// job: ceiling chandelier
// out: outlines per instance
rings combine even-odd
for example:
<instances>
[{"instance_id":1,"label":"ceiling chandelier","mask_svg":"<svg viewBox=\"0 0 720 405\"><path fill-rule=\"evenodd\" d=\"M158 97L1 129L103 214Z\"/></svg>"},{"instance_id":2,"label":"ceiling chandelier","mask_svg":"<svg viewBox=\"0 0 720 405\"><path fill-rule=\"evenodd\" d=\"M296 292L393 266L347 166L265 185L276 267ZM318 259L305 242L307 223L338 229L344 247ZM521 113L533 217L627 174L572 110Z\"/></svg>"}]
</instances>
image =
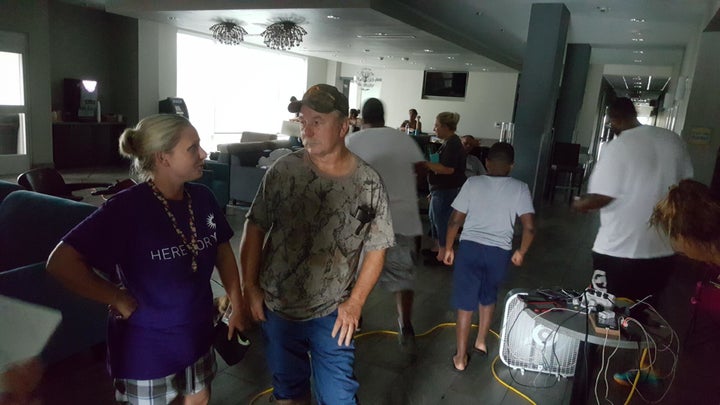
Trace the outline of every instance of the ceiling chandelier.
<instances>
[{"instance_id":1,"label":"ceiling chandelier","mask_svg":"<svg viewBox=\"0 0 720 405\"><path fill-rule=\"evenodd\" d=\"M233 22L220 22L210 27L210 31L212 31L213 38L219 43L227 45L239 45L244 39L244 35L248 34L244 28Z\"/></svg>"},{"instance_id":2,"label":"ceiling chandelier","mask_svg":"<svg viewBox=\"0 0 720 405\"><path fill-rule=\"evenodd\" d=\"M366 91L370 89L375 85L376 79L374 74L370 68L363 68L358 74L353 77L353 81L361 90Z\"/></svg>"},{"instance_id":3,"label":"ceiling chandelier","mask_svg":"<svg viewBox=\"0 0 720 405\"><path fill-rule=\"evenodd\" d=\"M270 25L261 34L264 40L265 45L271 49L286 50L301 44L303 39L303 36L307 34L306 30L293 21L287 20L283 20Z\"/></svg>"}]
</instances>

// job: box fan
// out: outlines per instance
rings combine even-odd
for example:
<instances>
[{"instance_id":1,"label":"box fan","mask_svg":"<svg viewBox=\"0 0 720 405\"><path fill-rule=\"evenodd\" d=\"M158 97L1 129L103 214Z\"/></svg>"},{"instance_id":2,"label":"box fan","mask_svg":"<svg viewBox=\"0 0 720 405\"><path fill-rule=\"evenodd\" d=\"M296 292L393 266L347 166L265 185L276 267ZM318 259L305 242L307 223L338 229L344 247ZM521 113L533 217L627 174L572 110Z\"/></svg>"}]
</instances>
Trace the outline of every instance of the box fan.
<instances>
[{"instance_id":1,"label":"box fan","mask_svg":"<svg viewBox=\"0 0 720 405\"><path fill-rule=\"evenodd\" d=\"M530 311L525 311L526 303L518 297L527 294L526 292L509 291L505 307L500 338L500 357L504 364L513 369L518 369L522 372L529 371L569 377L574 375L575 367L577 360L579 341L565 336L539 323L534 319L535 315Z\"/></svg>"}]
</instances>

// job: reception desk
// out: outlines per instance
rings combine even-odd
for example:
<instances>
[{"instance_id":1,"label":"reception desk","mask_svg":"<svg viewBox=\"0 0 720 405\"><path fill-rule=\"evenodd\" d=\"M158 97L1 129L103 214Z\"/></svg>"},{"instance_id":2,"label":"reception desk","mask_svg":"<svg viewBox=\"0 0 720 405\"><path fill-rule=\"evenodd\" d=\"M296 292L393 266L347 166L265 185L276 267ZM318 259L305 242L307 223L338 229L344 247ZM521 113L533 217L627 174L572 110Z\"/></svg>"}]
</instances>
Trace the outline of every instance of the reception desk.
<instances>
[{"instance_id":1,"label":"reception desk","mask_svg":"<svg viewBox=\"0 0 720 405\"><path fill-rule=\"evenodd\" d=\"M56 169L81 168L104 166L123 166L126 161L120 155L118 149L118 139L127 125L122 123L60 122L62 123L53 123L53 158Z\"/></svg>"}]
</instances>

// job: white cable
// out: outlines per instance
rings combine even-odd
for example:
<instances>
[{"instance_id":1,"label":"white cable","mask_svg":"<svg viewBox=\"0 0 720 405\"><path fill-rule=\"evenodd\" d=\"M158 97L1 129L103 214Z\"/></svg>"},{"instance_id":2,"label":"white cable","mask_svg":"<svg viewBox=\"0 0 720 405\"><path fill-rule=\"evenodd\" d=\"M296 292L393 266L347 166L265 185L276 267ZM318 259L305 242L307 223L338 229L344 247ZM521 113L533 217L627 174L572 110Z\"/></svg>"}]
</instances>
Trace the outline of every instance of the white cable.
<instances>
[{"instance_id":1,"label":"white cable","mask_svg":"<svg viewBox=\"0 0 720 405\"><path fill-rule=\"evenodd\" d=\"M673 360L673 364L669 373L670 381L667 385L665 391L660 398L655 401L649 401L643 396L638 387L636 387L636 391L641 398L646 402L656 404L662 401L668 394L674 380L676 372L680 347L679 337L669 324L652 305L642 302L646 305L660 318L670 331L670 340L666 346L661 351L668 350ZM650 363L650 370L653 367L656 360L658 349L655 341L649 335L645 328L636 320L632 318L627 318L638 325L646 336L649 346L649 340L652 340L655 351L655 358L651 357L651 353L648 349L648 356L651 358ZM677 342L677 352L673 352L671 346L673 342Z\"/></svg>"},{"instance_id":2,"label":"white cable","mask_svg":"<svg viewBox=\"0 0 720 405\"><path fill-rule=\"evenodd\" d=\"M612 358L617 352L619 348L619 345L621 338L620 334L618 334L617 339L617 343L615 347L615 348L608 358L604 373L605 391L605 397L604 399L611 404L613 404L613 402L608 399L609 391L609 386L607 374L609 367L610 362Z\"/></svg>"},{"instance_id":3,"label":"white cable","mask_svg":"<svg viewBox=\"0 0 720 405\"><path fill-rule=\"evenodd\" d=\"M605 335L603 343L601 359L601 367L599 371L598 372L595 383L594 392L596 400L597 405L600 405L600 402L599 397L597 391L600 378L600 376L602 373L605 361L605 350L608 338L609 333L609 329L605 328Z\"/></svg>"}]
</instances>

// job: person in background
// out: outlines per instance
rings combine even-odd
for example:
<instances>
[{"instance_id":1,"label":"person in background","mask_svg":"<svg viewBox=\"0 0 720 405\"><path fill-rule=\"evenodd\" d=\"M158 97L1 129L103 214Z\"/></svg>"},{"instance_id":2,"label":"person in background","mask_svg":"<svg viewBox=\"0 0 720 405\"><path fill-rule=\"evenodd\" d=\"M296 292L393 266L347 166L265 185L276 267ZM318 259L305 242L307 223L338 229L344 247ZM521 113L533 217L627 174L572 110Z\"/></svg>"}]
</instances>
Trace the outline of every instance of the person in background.
<instances>
[{"instance_id":1,"label":"person in background","mask_svg":"<svg viewBox=\"0 0 720 405\"><path fill-rule=\"evenodd\" d=\"M650 220L651 224L657 227L669 236L674 251L695 260L715 266L720 266L720 212L720 200L705 184L692 180L686 179L671 188L666 197L655 206Z\"/></svg>"},{"instance_id":2,"label":"person in background","mask_svg":"<svg viewBox=\"0 0 720 405\"><path fill-rule=\"evenodd\" d=\"M466 177L486 174L486 170L484 164L476 155L472 154L473 149L479 146L479 142L471 135L465 135L461 137L462 145L466 153L466 168L465 173Z\"/></svg>"},{"instance_id":3,"label":"person in background","mask_svg":"<svg viewBox=\"0 0 720 405\"><path fill-rule=\"evenodd\" d=\"M304 149L285 155L269 168L248 213L240 249L244 293L254 319L261 321L266 343L266 358L273 377L274 396L279 404L310 404L311 371L317 402L321 404L356 404L358 383L354 376L354 333L357 328L363 305L381 273L386 249L394 244L388 197L380 177L375 170L348 150L344 141L348 131L348 100L334 86L320 84L309 87L300 102L290 107L292 111L300 111Z\"/></svg>"},{"instance_id":4,"label":"person in background","mask_svg":"<svg viewBox=\"0 0 720 405\"><path fill-rule=\"evenodd\" d=\"M348 121L350 126L350 131L348 132L356 132L360 130L362 126L363 122L364 121L357 116L361 113L358 109L351 109L350 108Z\"/></svg>"},{"instance_id":5,"label":"person in background","mask_svg":"<svg viewBox=\"0 0 720 405\"><path fill-rule=\"evenodd\" d=\"M215 266L233 307L229 320L228 340L238 330L245 329L245 307L240 286L238 267L229 241L233 233L213 195L205 186L188 182L201 178L206 152L201 148L198 133L186 118L172 114L161 114L144 118L133 128L126 129L120 137L120 153L133 161L133 167L143 182L117 194L63 237L48 259L47 270L71 290L85 297L108 305L110 314L108 326L108 362L118 402L134 404L168 404L180 400L185 404L208 404L210 397L210 385L216 369L213 346L215 311L210 279ZM98 276L93 269L103 272L107 278ZM120 284L111 283L110 278L117 278Z\"/></svg>"},{"instance_id":6,"label":"person in background","mask_svg":"<svg viewBox=\"0 0 720 405\"><path fill-rule=\"evenodd\" d=\"M461 372L467 367L469 356L467 348L472 314L476 307L479 311L478 333L472 350L484 357L487 353L486 339L497 299L497 289L504 279L510 262L520 267L535 237L534 210L529 187L524 183L508 176L514 164L514 150L511 144L497 142L490 148L487 159L488 175L471 177L466 181L452 205L453 210L447 232L444 261L448 266L454 264L452 301L457 311L456 339L457 348L452 360L455 368ZM520 247L511 254L515 220L519 217L523 229ZM462 230L457 255L453 250L453 240L462 226Z\"/></svg>"},{"instance_id":7,"label":"person in background","mask_svg":"<svg viewBox=\"0 0 720 405\"><path fill-rule=\"evenodd\" d=\"M592 250L594 272L590 280L605 280L605 287L593 283L595 289L637 301L645 298L652 304L657 304L674 265L674 254L667 237L648 226L648 221L657 202L661 200L669 188L682 180L693 176L693 170L688 152L682 139L675 133L665 129L640 124L633 102L627 98L618 98L609 105L608 112L611 128L618 136L606 145L589 179L587 194L573 202L573 208L580 212L600 210L600 226ZM618 373L613 377L620 385L632 385L637 371L631 370L625 373ZM656 376L648 373L641 381L656 381Z\"/></svg>"},{"instance_id":8,"label":"person in background","mask_svg":"<svg viewBox=\"0 0 720 405\"><path fill-rule=\"evenodd\" d=\"M400 131L413 134L417 133L418 134L422 132L422 125L420 121L417 110L412 107L409 111L409 119L402 122L400 127Z\"/></svg>"},{"instance_id":9,"label":"person in background","mask_svg":"<svg viewBox=\"0 0 720 405\"><path fill-rule=\"evenodd\" d=\"M455 132L460 118L459 114L452 112L442 112L436 117L435 126L435 132L442 141L442 145L436 154L431 154L431 161L424 164L429 171L427 175L430 192L430 199L429 216L431 228L431 233L434 243L433 252L438 249L434 259L438 263L442 263L445 257L447 226L452 210L452 203L466 179L465 173L466 167L466 156L460 138Z\"/></svg>"},{"instance_id":10,"label":"person in background","mask_svg":"<svg viewBox=\"0 0 720 405\"><path fill-rule=\"evenodd\" d=\"M373 167L381 176L389 195L391 213L396 245L387 250L385 262L379 281L379 285L395 294L400 332L399 337L401 347L411 352L415 350L415 333L411 322L414 293L414 259L416 255L415 238L422 234L422 226L418 206L414 165L425 160L422 152L415 142L400 131L385 126L384 109L382 102L376 98L369 98L362 107L364 122L362 131L348 135L345 141L348 149Z\"/></svg>"}]
</instances>

